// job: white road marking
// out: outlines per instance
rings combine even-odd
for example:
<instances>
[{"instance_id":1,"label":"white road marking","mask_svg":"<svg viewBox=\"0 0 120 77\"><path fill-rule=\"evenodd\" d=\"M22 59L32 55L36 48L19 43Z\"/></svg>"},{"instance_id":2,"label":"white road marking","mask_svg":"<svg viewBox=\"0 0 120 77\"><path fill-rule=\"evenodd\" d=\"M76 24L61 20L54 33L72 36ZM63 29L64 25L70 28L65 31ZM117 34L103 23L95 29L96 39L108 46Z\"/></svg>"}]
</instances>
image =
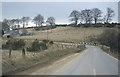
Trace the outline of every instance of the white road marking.
<instances>
[{"instance_id":1,"label":"white road marking","mask_svg":"<svg viewBox=\"0 0 120 77\"><path fill-rule=\"evenodd\" d=\"M112 56L105 52L105 54L118 61L118 59Z\"/></svg>"},{"instance_id":2,"label":"white road marking","mask_svg":"<svg viewBox=\"0 0 120 77\"><path fill-rule=\"evenodd\" d=\"M96 72L94 67L93 71L93 75L96 75Z\"/></svg>"}]
</instances>

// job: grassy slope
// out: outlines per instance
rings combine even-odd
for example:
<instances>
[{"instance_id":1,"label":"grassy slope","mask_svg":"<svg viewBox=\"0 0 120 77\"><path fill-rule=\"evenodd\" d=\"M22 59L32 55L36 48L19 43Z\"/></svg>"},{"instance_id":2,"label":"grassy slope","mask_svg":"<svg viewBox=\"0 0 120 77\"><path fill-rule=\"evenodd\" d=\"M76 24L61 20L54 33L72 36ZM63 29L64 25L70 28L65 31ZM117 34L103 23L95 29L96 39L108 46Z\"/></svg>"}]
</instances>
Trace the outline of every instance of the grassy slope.
<instances>
[{"instance_id":1,"label":"grassy slope","mask_svg":"<svg viewBox=\"0 0 120 77\"><path fill-rule=\"evenodd\" d=\"M94 36L101 34L103 32L104 28L87 28L73 27L58 27L54 29L48 31L49 33L48 32L48 37L50 40L59 41L83 41L85 37L86 39L90 36L92 36L96 35ZM27 30L30 31L32 31L36 34L32 36L25 36L19 37L17 38L28 39L26 40L33 39L37 39L35 38L42 40L42 39L46 39L47 37L47 31L46 30L40 31L36 31L32 29Z\"/></svg>"}]
</instances>

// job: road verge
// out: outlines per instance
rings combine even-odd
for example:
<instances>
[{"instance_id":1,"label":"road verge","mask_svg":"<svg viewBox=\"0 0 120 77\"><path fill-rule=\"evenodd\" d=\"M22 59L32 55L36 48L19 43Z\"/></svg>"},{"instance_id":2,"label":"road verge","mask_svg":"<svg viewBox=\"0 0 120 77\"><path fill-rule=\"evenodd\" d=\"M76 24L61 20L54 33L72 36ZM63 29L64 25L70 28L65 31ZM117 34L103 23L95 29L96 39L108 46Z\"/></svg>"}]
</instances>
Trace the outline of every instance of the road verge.
<instances>
[{"instance_id":1,"label":"road verge","mask_svg":"<svg viewBox=\"0 0 120 77\"><path fill-rule=\"evenodd\" d=\"M42 56L38 56L33 58L29 58L23 59L25 60L21 62L19 61L15 62L11 61L13 63L11 64L12 63L7 63L7 67L4 66L3 75L9 75L14 74L18 72L26 70L33 67L37 65L40 65L41 68L52 63L57 60L64 57L69 55L72 54L78 53L78 50L79 52L83 50L80 50L77 48L67 48L65 49L53 51L51 51L47 53Z\"/></svg>"}]
</instances>

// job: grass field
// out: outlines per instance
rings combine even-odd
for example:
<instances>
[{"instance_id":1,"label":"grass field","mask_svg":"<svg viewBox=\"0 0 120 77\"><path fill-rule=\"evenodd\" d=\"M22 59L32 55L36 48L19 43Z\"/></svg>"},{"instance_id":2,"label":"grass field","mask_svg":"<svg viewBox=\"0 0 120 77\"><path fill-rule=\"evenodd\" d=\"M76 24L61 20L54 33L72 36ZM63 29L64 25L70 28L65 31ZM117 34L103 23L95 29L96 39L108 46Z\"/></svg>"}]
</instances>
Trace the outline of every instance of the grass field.
<instances>
[{"instance_id":1,"label":"grass field","mask_svg":"<svg viewBox=\"0 0 120 77\"><path fill-rule=\"evenodd\" d=\"M75 48L61 48L61 46L57 46L53 44L53 45L48 46L49 48L47 50L39 52L26 52L26 58L25 60L22 56L22 54L21 50L13 51L12 52L12 56L10 59L8 56L8 50L3 50L2 55L2 61L3 59L2 63L3 67L2 70L3 68L3 73L10 72L8 71L19 69L19 68L21 69L25 67L27 67L36 63L41 62L41 63L47 61L51 60L50 59L65 55L77 51ZM85 40L89 39L90 35L91 37L95 37L99 35L106 29L108 28L95 28L91 27L89 28L73 27L57 27L57 28L50 30L48 30L48 39L54 41L59 41L70 42L74 41L77 42L81 42ZM26 47L29 47L34 40L35 39L44 40L42 39L47 39L47 31L45 30L36 31L32 29L26 29L31 32L31 31L35 34L31 36L20 36L15 38L24 39L27 44L26 43ZM6 40L5 40L0 43L5 43ZM53 51L55 52L52 52Z\"/></svg>"},{"instance_id":2,"label":"grass field","mask_svg":"<svg viewBox=\"0 0 120 77\"><path fill-rule=\"evenodd\" d=\"M8 56L8 50L3 50L2 53L2 73L5 74L12 71L12 72L18 70L20 70L18 71L26 69L36 64L41 63L46 63L42 65L45 65L47 63L48 65L51 61L49 60L53 60L64 56L70 54L74 53L79 50L75 48L61 48L61 46L57 47L59 46L55 47L57 45L54 45L54 47L53 45L51 49L51 47L48 49L44 51L38 52L26 52L26 58L24 58L23 59L22 54L20 50L14 51L16 50L12 51L12 56L10 59Z\"/></svg>"},{"instance_id":3,"label":"grass field","mask_svg":"<svg viewBox=\"0 0 120 77\"><path fill-rule=\"evenodd\" d=\"M89 36L93 36L94 37L102 33L106 28L94 28L90 27L92 28L88 28L74 27L57 27L57 28L50 30L48 30L48 38L49 40L58 41L69 41L67 42L72 41L77 41L78 42L79 41L83 41L89 38ZM47 30L36 31L32 29L28 29L28 31L34 31L32 32L36 35L30 36L21 36L16 38L18 38L30 40L33 39L41 39L39 40L47 39Z\"/></svg>"}]
</instances>

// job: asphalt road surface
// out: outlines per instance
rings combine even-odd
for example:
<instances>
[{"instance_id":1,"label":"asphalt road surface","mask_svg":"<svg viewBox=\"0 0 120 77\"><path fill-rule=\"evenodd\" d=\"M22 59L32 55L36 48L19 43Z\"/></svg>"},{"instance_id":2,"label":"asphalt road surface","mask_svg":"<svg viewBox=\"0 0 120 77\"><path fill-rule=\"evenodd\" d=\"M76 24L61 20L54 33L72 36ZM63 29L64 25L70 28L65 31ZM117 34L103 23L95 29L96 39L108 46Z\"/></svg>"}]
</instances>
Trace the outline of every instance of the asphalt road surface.
<instances>
[{"instance_id":1,"label":"asphalt road surface","mask_svg":"<svg viewBox=\"0 0 120 77\"><path fill-rule=\"evenodd\" d=\"M31 73L29 74L34 75L118 75L118 60L114 58L102 51L99 47L93 46L87 46L87 49L82 52L83 53L76 54L77 56L70 59L71 58L67 58L63 60L66 61L62 64L59 63L63 63L61 61L57 63L55 63L52 65L51 65L48 67L41 69L37 68L39 69L35 70Z\"/></svg>"}]
</instances>

